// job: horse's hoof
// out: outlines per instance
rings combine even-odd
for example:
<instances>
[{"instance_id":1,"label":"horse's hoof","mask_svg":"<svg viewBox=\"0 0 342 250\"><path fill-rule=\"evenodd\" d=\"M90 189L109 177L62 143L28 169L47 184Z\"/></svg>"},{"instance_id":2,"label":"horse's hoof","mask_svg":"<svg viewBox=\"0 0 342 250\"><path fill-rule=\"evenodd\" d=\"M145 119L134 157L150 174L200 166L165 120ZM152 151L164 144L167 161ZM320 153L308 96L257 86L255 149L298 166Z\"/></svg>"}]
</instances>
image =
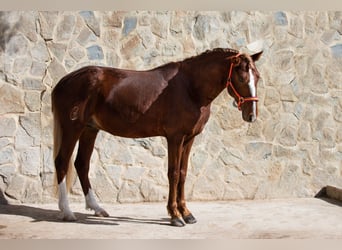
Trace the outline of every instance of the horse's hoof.
<instances>
[{"instance_id":1,"label":"horse's hoof","mask_svg":"<svg viewBox=\"0 0 342 250\"><path fill-rule=\"evenodd\" d=\"M197 222L197 221L193 215L191 214L188 215L183 217L183 218L185 222L185 223L189 224L193 224Z\"/></svg>"},{"instance_id":2,"label":"horse's hoof","mask_svg":"<svg viewBox=\"0 0 342 250\"><path fill-rule=\"evenodd\" d=\"M100 217L109 217L109 214L104 210L100 210L95 212L95 216Z\"/></svg>"},{"instance_id":3,"label":"horse's hoof","mask_svg":"<svg viewBox=\"0 0 342 250\"><path fill-rule=\"evenodd\" d=\"M171 225L177 227L184 227L185 225L185 223L179 218L173 218L175 219L171 219Z\"/></svg>"}]
</instances>

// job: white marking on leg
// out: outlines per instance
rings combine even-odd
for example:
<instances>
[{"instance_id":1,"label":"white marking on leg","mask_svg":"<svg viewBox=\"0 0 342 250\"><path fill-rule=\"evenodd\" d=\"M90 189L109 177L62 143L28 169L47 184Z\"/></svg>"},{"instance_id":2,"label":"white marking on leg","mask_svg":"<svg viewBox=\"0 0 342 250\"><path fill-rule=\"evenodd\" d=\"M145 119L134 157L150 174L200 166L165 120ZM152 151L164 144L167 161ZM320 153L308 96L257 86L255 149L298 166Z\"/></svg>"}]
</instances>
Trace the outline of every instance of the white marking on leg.
<instances>
[{"instance_id":1,"label":"white marking on leg","mask_svg":"<svg viewBox=\"0 0 342 250\"><path fill-rule=\"evenodd\" d=\"M252 69L249 69L250 80L249 83L248 83L251 94L251 97L256 97L256 89L254 76L252 72ZM252 121L254 121L255 120L257 115L256 114L256 101L254 101L252 102L253 108L253 116Z\"/></svg>"},{"instance_id":2,"label":"white marking on leg","mask_svg":"<svg viewBox=\"0 0 342 250\"><path fill-rule=\"evenodd\" d=\"M59 208L63 213L63 219L67 221L72 221L76 220L76 218L69 206L67 195L67 193L66 182L65 177L62 182L59 185L58 192L59 190Z\"/></svg>"},{"instance_id":3,"label":"white marking on leg","mask_svg":"<svg viewBox=\"0 0 342 250\"><path fill-rule=\"evenodd\" d=\"M90 188L87 195L85 196L86 204L86 209L90 209L95 211L95 215L103 217L107 217L109 216L107 212L102 208L100 207L96 201L95 196L95 195L92 189Z\"/></svg>"}]
</instances>

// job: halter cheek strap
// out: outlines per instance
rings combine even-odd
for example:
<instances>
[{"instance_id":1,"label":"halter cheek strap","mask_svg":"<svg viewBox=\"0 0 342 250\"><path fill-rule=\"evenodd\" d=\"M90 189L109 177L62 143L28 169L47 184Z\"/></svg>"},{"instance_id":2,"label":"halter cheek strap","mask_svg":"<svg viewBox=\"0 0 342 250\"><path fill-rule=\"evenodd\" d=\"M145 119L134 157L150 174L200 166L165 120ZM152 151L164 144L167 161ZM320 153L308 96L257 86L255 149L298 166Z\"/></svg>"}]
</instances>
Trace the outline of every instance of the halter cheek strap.
<instances>
[{"instance_id":1,"label":"halter cheek strap","mask_svg":"<svg viewBox=\"0 0 342 250\"><path fill-rule=\"evenodd\" d=\"M238 99L238 104L237 102L238 108L240 111L241 109L241 105L246 102L251 101L258 101L258 97L242 97L237 91L233 85L231 80L232 74L234 63L231 63L229 73L226 84L226 88L228 88L230 86L233 91L235 95ZM238 57L240 54L238 54L234 57Z\"/></svg>"}]
</instances>

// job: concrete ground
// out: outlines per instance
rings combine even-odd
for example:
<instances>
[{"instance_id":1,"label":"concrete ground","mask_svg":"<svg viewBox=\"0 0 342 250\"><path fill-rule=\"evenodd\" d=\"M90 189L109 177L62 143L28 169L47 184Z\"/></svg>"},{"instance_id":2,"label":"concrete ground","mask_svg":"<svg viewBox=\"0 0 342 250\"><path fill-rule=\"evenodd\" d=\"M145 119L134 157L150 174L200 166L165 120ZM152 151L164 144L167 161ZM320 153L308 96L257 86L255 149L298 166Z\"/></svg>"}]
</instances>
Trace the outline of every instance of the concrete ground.
<instances>
[{"instance_id":1,"label":"concrete ground","mask_svg":"<svg viewBox=\"0 0 342 250\"><path fill-rule=\"evenodd\" d=\"M334 200L311 198L303 199L267 200L239 201L211 202L189 202L188 206L197 219L197 223L180 228L170 227L166 210L166 203L111 204L102 204L111 217L105 218L94 217L91 211L86 211L83 204L75 204L71 203L71 207L79 219L75 222L64 222L59 219L60 214L57 208L57 204L33 204L11 205L0 205L0 239L100 239L189 239L193 238L206 239L267 239L271 238L310 239L342 239L342 203Z\"/></svg>"}]
</instances>

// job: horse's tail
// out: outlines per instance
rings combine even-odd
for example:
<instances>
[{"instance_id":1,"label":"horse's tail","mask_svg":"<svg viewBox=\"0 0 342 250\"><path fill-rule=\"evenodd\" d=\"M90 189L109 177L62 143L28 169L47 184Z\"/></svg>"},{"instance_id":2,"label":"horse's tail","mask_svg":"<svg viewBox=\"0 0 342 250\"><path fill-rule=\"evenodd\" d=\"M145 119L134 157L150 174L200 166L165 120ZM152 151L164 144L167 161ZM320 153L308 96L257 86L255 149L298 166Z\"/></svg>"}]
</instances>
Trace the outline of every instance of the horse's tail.
<instances>
[{"instance_id":1,"label":"horse's tail","mask_svg":"<svg viewBox=\"0 0 342 250\"><path fill-rule=\"evenodd\" d=\"M54 106L54 103L52 98L52 108L54 125L53 128L53 158L54 164L61 147L62 139L63 132L62 129L57 110L55 109L58 107ZM66 177L66 181L67 191L70 192L73 182L75 176L75 172L73 166L73 155L69 161ZM54 177L54 185L53 183L54 188L54 192L55 196L57 196L58 190L57 171L59 171L59 170L55 168Z\"/></svg>"}]
</instances>

